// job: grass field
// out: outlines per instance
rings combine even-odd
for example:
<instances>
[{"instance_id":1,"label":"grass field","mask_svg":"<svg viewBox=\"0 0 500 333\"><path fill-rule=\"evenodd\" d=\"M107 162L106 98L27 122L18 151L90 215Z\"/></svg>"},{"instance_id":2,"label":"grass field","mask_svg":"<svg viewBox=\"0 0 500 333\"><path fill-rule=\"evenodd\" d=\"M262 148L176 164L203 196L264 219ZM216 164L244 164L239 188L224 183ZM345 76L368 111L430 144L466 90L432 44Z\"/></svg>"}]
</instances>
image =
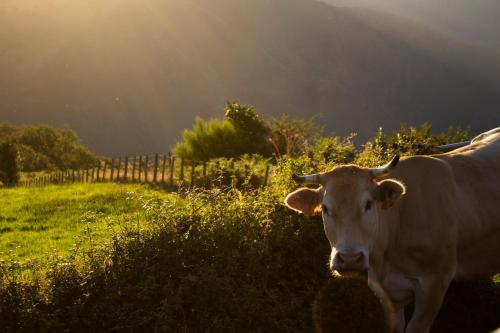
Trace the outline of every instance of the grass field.
<instances>
[{"instance_id":1,"label":"grass field","mask_svg":"<svg viewBox=\"0 0 500 333\"><path fill-rule=\"evenodd\" d=\"M77 184L61 186L50 186L39 188L0 189L0 259L24 260L29 259L42 259L51 254L67 255L76 244L84 244L90 233L94 241L99 241L107 237L114 230L144 222L143 210L140 209L141 201L132 199L138 197L172 199L174 195L154 190L147 186L135 185L107 184Z\"/></svg>"}]
</instances>

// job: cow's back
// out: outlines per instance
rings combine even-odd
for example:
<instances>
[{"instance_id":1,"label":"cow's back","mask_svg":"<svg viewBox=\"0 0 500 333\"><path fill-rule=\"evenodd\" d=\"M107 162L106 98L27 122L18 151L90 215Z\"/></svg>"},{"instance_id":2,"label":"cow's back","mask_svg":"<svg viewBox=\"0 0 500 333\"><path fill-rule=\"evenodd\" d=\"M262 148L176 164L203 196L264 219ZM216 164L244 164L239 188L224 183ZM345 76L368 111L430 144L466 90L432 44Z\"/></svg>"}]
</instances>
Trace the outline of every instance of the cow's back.
<instances>
[{"instance_id":1,"label":"cow's back","mask_svg":"<svg viewBox=\"0 0 500 333\"><path fill-rule=\"evenodd\" d=\"M458 212L458 262L457 275L460 277L491 274L500 271L500 139L500 131L496 129L475 138L470 145L437 157L450 165L455 181L457 193L457 201L455 206Z\"/></svg>"}]
</instances>

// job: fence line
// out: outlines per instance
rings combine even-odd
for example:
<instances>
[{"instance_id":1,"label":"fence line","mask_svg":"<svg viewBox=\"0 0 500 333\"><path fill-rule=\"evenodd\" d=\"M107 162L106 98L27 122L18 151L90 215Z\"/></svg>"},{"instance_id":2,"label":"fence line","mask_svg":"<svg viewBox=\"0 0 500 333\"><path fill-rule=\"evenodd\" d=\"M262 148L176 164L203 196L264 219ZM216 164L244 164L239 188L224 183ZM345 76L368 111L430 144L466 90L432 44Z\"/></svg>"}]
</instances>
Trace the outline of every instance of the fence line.
<instances>
[{"instance_id":1,"label":"fence line","mask_svg":"<svg viewBox=\"0 0 500 333\"><path fill-rule=\"evenodd\" d=\"M98 160L94 167L85 169L58 171L45 175L24 180L19 185L24 187L43 186L54 184L89 183L104 182L131 183L142 183L166 187L191 186L213 186L221 183L224 176L248 180L252 175L263 177L260 186L268 186L271 165L266 164L260 175L256 173L251 173L250 165L246 164L242 175L235 167L234 162L230 162L229 168L236 171L230 174L224 173L219 160L215 161L214 166L209 175L209 161L202 161L188 160L174 156L170 153L166 154L155 153L150 155L127 156L123 158L103 160Z\"/></svg>"}]
</instances>

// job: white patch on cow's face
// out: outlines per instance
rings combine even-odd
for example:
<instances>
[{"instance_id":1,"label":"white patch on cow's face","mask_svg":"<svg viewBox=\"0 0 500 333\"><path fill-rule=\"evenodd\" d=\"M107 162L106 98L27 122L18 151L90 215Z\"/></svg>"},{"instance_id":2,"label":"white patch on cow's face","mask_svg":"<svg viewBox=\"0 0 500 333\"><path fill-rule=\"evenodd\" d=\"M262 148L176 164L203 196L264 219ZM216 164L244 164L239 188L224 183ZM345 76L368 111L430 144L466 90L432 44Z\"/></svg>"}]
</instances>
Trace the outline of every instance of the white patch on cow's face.
<instances>
[{"instance_id":1,"label":"white patch on cow's face","mask_svg":"<svg viewBox=\"0 0 500 333\"><path fill-rule=\"evenodd\" d=\"M334 263L337 254L353 254L362 253L363 257L363 270L368 270L370 251L374 245L378 227L378 215L376 203L369 186L360 180L359 184L329 184L325 189L325 193L322 203L322 213L325 233L329 241L332 248L331 258L330 262L331 268L339 268ZM360 268L357 262L356 269Z\"/></svg>"}]
</instances>

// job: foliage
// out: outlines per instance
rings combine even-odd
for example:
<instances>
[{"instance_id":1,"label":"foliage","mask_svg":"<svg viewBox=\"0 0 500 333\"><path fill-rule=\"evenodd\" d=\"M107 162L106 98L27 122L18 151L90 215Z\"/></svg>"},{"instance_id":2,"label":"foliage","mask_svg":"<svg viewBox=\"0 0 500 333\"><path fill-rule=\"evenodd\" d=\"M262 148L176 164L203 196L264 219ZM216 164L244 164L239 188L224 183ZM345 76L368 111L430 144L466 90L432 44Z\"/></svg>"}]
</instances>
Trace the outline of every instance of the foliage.
<instances>
[{"instance_id":1,"label":"foliage","mask_svg":"<svg viewBox=\"0 0 500 333\"><path fill-rule=\"evenodd\" d=\"M185 130L183 133L183 141L178 143L174 149L174 153L181 157L192 160L207 160L215 158L233 158L241 156L245 154L254 154L269 155L269 144L267 140L269 134L269 130L264 122L256 112L252 106L239 104L234 102L228 102L224 110L225 116L223 120L214 119L209 121L205 121L198 117L195 119L195 123L192 130Z\"/></svg>"},{"instance_id":2,"label":"foliage","mask_svg":"<svg viewBox=\"0 0 500 333\"><path fill-rule=\"evenodd\" d=\"M174 149L174 154L187 159L200 160L206 160L219 157L233 157L237 156L239 148L237 144L238 141L237 132L233 124L227 120L220 120L214 119L206 122L197 116L193 130L184 130L183 135L183 141L178 143Z\"/></svg>"},{"instance_id":3,"label":"foliage","mask_svg":"<svg viewBox=\"0 0 500 333\"><path fill-rule=\"evenodd\" d=\"M2 142L0 145L0 182L7 186L12 186L18 183L19 178L17 162L17 150L14 144L7 142Z\"/></svg>"},{"instance_id":4,"label":"foliage","mask_svg":"<svg viewBox=\"0 0 500 333\"><path fill-rule=\"evenodd\" d=\"M318 140L313 149L308 152L308 156L315 162L328 166L332 166L340 164L344 164L352 162L355 156L355 147L352 140L356 136L352 134L344 138L338 137L324 137Z\"/></svg>"},{"instance_id":5,"label":"foliage","mask_svg":"<svg viewBox=\"0 0 500 333\"><path fill-rule=\"evenodd\" d=\"M327 170L338 163L346 163L353 159L371 164L387 159L398 147L391 146L392 140L380 130L370 143L371 151L366 148L356 157L351 136L311 140L309 147L295 158L278 158L272 172L272 185L264 189L248 186L250 177L239 177L241 163L261 169L267 161L256 155L241 155L239 164L233 159L215 160L226 175L216 188L183 190L176 196L149 195L136 188L127 188L118 200L111 195L100 196L91 192L91 184L76 195L64 193L62 198L44 201L41 197L51 197L41 189L37 197L25 198L26 193L20 193L12 205L0 212L7 222L18 210L20 197L37 203L37 213L29 213L25 225L35 226L51 219L51 212L71 206L67 214L80 217L82 227L81 239L85 246L75 246L68 256L52 255L48 265L10 260L0 261L0 320L4 331L136 331L313 332L312 305L316 296L326 286L330 278L327 266L330 249L324 233L320 217L305 217L286 208L283 203L284 196L298 186L291 180L291 173L301 174ZM478 287L459 287L466 292L453 292L449 309L443 320L466 323L461 329L477 332L486 331L498 308L498 284L489 283ZM463 134L462 130L441 136L418 130L416 135L410 128L400 136L402 150L417 140L454 140L453 133ZM352 314L352 322L365 323L366 316L376 314L367 300L365 312ZM118 228L109 228L105 237L99 237L99 226L110 221L118 221ZM83 202L70 200L88 193ZM12 190L4 190L7 197L14 198ZM474 307L474 319L469 318L470 306ZM468 290L480 296L471 299ZM48 187L47 192L56 191L56 187ZM472 321L477 326L468 326Z\"/></svg>"},{"instance_id":6,"label":"foliage","mask_svg":"<svg viewBox=\"0 0 500 333\"><path fill-rule=\"evenodd\" d=\"M55 128L43 125L37 126L18 126L7 124L0 124L0 138L6 140L15 144L19 152L19 170L26 172L30 172L59 169L61 170L74 169L81 169L90 167L95 164L96 159L88 149L83 146L75 132L66 128Z\"/></svg>"},{"instance_id":7,"label":"foliage","mask_svg":"<svg viewBox=\"0 0 500 333\"><path fill-rule=\"evenodd\" d=\"M278 118L274 118L270 120L270 127L273 134L273 144L278 155L285 154L287 157L292 158L297 157L307 152L321 136L323 129L315 124L316 117L306 120L292 118L291 120L286 114Z\"/></svg>"},{"instance_id":8,"label":"foliage","mask_svg":"<svg viewBox=\"0 0 500 333\"><path fill-rule=\"evenodd\" d=\"M270 148L268 140L270 136L270 129L264 121L256 111L254 107L249 105L239 104L235 102L228 102L224 109L225 119L229 120L234 126L236 130L243 149L245 154L260 154L264 156L269 156Z\"/></svg>"},{"instance_id":9,"label":"foliage","mask_svg":"<svg viewBox=\"0 0 500 333\"><path fill-rule=\"evenodd\" d=\"M235 189L223 190L216 189L208 191L189 191L177 203L160 200L145 200L135 196L152 227L116 233L103 248L85 252L66 259L56 258L38 288L10 273L3 276L0 291L15 290L8 295L0 295L0 319L7 331L15 329L53 331L111 331L207 331L312 331L311 304L318 289L329 278L325 266L329 251L327 242L318 242L323 236L322 225L318 219L311 219L290 213L281 203L282 195L272 190L243 193ZM1 271L8 272L8 263L4 262Z\"/></svg>"},{"instance_id":10,"label":"foliage","mask_svg":"<svg viewBox=\"0 0 500 333\"><path fill-rule=\"evenodd\" d=\"M378 129L373 139L365 144L362 151L358 155L355 160L357 164L368 167L373 166L380 165L386 162L396 154L403 156L413 155L421 153L432 152L432 148L436 146L460 142L469 140L469 133L468 129L464 129L459 126L457 127L450 126L447 131L435 134L431 133L432 126L428 123L424 123L419 128L401 124L399 131L395 131L390 135L385 134L381 128Z\"/></svg>"}]
</instances>

